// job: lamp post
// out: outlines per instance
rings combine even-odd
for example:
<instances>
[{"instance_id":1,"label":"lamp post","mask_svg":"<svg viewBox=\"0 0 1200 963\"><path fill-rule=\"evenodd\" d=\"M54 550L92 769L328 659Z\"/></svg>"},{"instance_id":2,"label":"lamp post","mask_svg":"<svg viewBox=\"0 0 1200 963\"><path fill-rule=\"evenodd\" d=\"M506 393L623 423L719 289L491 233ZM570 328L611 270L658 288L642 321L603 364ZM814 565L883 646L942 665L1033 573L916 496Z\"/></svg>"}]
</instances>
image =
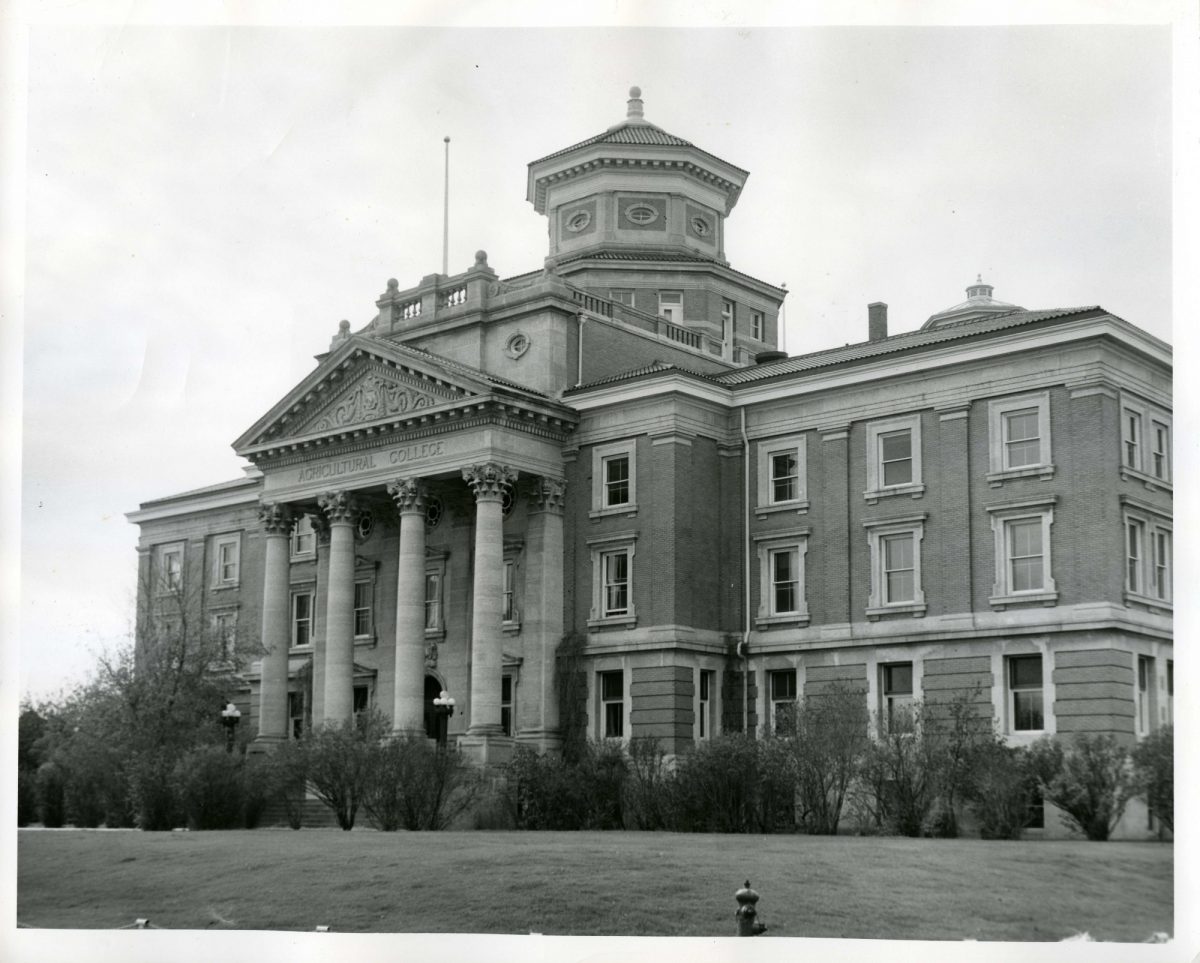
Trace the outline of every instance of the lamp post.
<instances>
[{"instance_id":1,"label":"lamp post","mask_svg":"<svg viewBox=\"0 0 1200 963\"><path fill-rule=\"evenodd\" d=\"M446 745L448 738L448 727L449 719L453 714L456 701L446 690L441 690L439 696L434 698L433 703L436 722L437 743L440 747Z\"/></svg>"},{"instance_id":2,"label":"lamp post","mask_svg":"<svg viewBox=\"0 0 1200 963\"><path fill-rule=\"evenodd\" d=\"M229 702L220 713L222 725L226 728L226 746L227 752L232 753L235 740L235 734L236 728L240 719L241 713L233 703Z\"/></svg>"}]
</instances>

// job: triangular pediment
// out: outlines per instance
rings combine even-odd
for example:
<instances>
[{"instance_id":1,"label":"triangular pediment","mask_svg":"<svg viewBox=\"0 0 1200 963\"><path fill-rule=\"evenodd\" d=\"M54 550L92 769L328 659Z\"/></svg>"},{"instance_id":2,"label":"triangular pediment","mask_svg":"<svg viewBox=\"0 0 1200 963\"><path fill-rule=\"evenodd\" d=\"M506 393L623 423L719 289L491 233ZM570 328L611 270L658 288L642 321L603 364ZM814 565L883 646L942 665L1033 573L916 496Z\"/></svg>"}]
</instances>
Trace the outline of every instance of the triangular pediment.
<instances>
[{"instance_id":1,"label":"triangular pediment","mask_svg":"<svg viewBox=\"0 0 1200 963\"><path fill-rule=\"evenodd\" d=\"M490 391L492 386L452 362L441 365L435 356L369 337L355 335L325 357L318 367L233 444L238 452L255 446L300 438L313 438L411 416L462 403Z\"/></svg>"},{"instance_id":2,"label":"triangular pediment","mask_svg":"<svg viewBox=\"0 0 1200 963\"><path fill-rule=\"evenodd\" d=\"M397 370L378 361L371 360L360 363L344 380L345 384L339 389L324 392L329 396L325 403L306 413L308 417L294 424L293 432L300 435L327 432L370 423L383 418L413 413L462 398L466 394L419 378L411 373Z\"/></svg>"}]
</instances>

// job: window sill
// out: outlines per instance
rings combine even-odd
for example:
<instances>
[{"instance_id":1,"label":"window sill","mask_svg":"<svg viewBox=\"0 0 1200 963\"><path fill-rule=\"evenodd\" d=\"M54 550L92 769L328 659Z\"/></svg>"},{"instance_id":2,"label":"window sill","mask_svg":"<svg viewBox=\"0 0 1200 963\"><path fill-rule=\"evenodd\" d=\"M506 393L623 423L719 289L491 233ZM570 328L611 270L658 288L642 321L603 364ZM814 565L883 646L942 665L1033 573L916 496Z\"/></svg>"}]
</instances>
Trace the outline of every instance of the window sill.
<instances>
[{"instance_id":1,"label":"window sill","mask_svg":"<svg viewBox=\"0 0 1200 963\"><path fill-rule=\"evenodd\" d=\"M797 625L801 627L807 626L811 620L809 614L807 610L799 612L787 613L757 617L755 621L756 627L768 627L784 625Z\"/></svg>"},{"instance_id":2,"label":"window sill","mask_svg":"<svg viewBox=\"0 0 1200 963\"><path fill-rule=\"evenodd\" d=\"M589 518L597 518L623 515L627 515L631 517L637 514L637 507L636 503L631 503L625 505L589 510Z\"/></svg>"},{"instance_id":3,"label":"window sill","mask_svg":"<svg viewBox=\"0 0 1200 963\"><path fill-rule=\"evenodd\" d=\"M895 615L909 615L913 617L923 617L928 609L924 602L900 603L868 607L865 612L869 620L878 621L882 616Z\"/></svg>"},{"instance_id":4,"label":"window sill","mask_svg":"<svg viewBox=\"0 0 1200 963\"><path fill-rule=\"evenodd\" d=\"M1007 595L993 596L989 598L989 603L994 609L1001 611L1010 605L1019 605L1029 603L1040 603L1048 608L1057 604L1058 593L1054 591L1042 591Z\"/></svg>"},{"instance_id":5,"label":"window sill","mask_svg":"<svg viewBox=\"0 0 1200 963\"><path fill-rule=\"evenodd\" d=\"M316 560L316 552L308 552L306 553L297 553L289 556L289 562L303 562Z\"/></svg>"},{"instance_id":6,"label":"window sill","mask_svg":"<svg viewBox=\"0 0 1200 963\"><path fill-rule=\"evenodd\" d=\"M424 637L427 639L440 640L444 638L446 633L444 627L438 628L424 628Z\"/></svg>"},{"instance_id":7,"label":"window sill","mask_svg":"<svg viewBox=\"0 0 1200 963\"><path fill-rule=\"evenodd\" d=\"M908 484L864 492L864 497L868 504L875 504L881 498L903 495L909 495L915 499L922 497L925 490L924 484Z\"/></svg>"},{"instance_id":8,"label":"window sill","mask_svg":"<svg viewBox=\"0 0 1200 963\"><path fill-rule=\"evenodd\" d=\"M310 654L314 652L314 647L312 643L298 646L294 645L289 647L289 655L294 654Z\"/></svg>"},{"instance_id":9,"label":"window sill","mask_svg":"<svg viewBox=\"0 0 1200 963\"><path fill-rule=\"evenodd\" d=\"M636 616L631 613L627 615L609 616L587 620L587 624L588 628L626 627L632 627L636 625Z\"/></svg>"},{"instance_id":10,"label":"window sill","mask_svg":"<svg viewBox=\"0 0 1200 963\"><path fill-rule=\"evenodd\" d=\"M239 588L240 583L236 582L225 582L225 583L212 584L210 590L216 592L235 590Z\"/></svg>"},{"instance_id":11,"label":"window sill","mask_svg":"<svg viewBox=\"0 0 1200 963\"><path fill-rule=\"evenodd\" d=\"M518 634L521 628L521 623L518 621L507 621L502 623L502 632L509 635Z\"/></svg>"},{"instance_id":12,"label":"window sill","mask_svg":"<svg viewBox=\"0 0 1200 963\"><path fill-rule=\"evenodd\" d=\"M1170 480L1160 478L1130 467L1126 465L1120 465L1120 476L1122 480L1130 480L1141 481L1147 490L1173 492L1173 486Z\"/></svg>"},{"instance_id":13,"label":"window sill","mask_svg":"<svg viewBox=\"0 0 1200 963\"><path fill-rule=\"evenodd\" d=\"M355 647L375 647L377 643L377 638L373 635L367 635L363 636L354 636L353 643Z\"/></svg>"},{"instance_id":14,"label":"window sill","mask_svg":"<svg viewBox=\"0 0 1200 963\"><path fill-rule=\"evenodd\" d=\"M1173 602L1169 599L1162 599L1126 590L1123 593L1123 600L1127 605L1131 602L1148 607L1158 609L1167 612L1173 612Z\"/></svg>"},{"instance_id":15,"label":"window sill","mask_svg":"<svg viewBox=\"0 0 1200 963\"><path fill-rule=\"evenodd\" d=\"M989 473L986 477L990 487L997 488L1001 487L1005 481L1020 478L1036 477L1042 480L1049 480L1053 478L1055 471L1054 465L1035 465Z\"/></svg>"},{"instance_id":16,"label":"window sill","mask_svg":"<svg viewBox=\"0 0 1200 963\"><path fill-rule=\"evenodd\" d=\"M809 500L793 500L793 501L771 504L758 507L755 510L756 516L760 518L770 514L793 511L798 514L807 514L809 507Z\"/></svg>"}]
</instances>

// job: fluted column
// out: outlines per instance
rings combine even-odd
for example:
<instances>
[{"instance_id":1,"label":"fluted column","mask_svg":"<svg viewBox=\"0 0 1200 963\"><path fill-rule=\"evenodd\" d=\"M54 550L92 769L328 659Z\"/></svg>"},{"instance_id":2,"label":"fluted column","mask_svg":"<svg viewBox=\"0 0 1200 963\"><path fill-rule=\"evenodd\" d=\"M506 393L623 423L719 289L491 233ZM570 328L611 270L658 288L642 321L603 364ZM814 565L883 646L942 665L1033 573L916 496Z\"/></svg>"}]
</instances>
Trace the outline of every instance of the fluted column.
<instances>
[{"instance_id":1,"label":"fluted column","mask_svg":"<svg viewBox=\"0 0 1200 963\"><path fill-rule=\"evenodd\" d=\"M398 479L387 486L400 515L400 535L397 584L393 718L393 731L395 735L417 737L425 735L424 723L425 535L426 489L419 479Z\"/></svg>"},{"instance_id":2,"label":"fluted column","mask_svg":"<svg viewBox=\"0 0 1200 963\"><path fill-rule=\"evenodd\" d=\"M359 515L358 507L350 491L324 493L317 501L326 514L330 527L328 583L325 624L325 660L324 719L326 723L341 724L353 722L353 676L354 528Z\"/></svg>"},{"instance_id":3,"label":"fluted column","mask_svg":"<svg viewBox=\"0 0 1200 963\"><path fill-rule=\"evenodd\" d=\"M490 462L463 469L463 477L475 494L476 504L471 655L469 737L489 737L501 735L503 567L503 497L517 479L517 472L499 464Z\"/></svg>"},{"instance_id":4,"label":"fluted column","mask_svg":"<svg viewBox=\"0 0 1200 963\"><path fill-rule=\"evenodd\" d=\"M259 516L265 535L265 563L263 583L262 628L262 650L258 741L265 742L281 741L287 738L287 706L289 631L289 538L293 520L288 505L269 503L260 506Z\"/></svg>"},{"instance_id":5,"label":"fluted column","mask_svg":"<svg viewBox=\"0 0 1200 963\"><path fill-rule=\"evenodd\" d=\"M564 567L563 518L566 481L544 477L534 480L527 541L522 633L526 640L517 701L518 739L542 752L561 748L554 674L557 647L564 635L563 593Z\"/></svg>"}]
</instances>

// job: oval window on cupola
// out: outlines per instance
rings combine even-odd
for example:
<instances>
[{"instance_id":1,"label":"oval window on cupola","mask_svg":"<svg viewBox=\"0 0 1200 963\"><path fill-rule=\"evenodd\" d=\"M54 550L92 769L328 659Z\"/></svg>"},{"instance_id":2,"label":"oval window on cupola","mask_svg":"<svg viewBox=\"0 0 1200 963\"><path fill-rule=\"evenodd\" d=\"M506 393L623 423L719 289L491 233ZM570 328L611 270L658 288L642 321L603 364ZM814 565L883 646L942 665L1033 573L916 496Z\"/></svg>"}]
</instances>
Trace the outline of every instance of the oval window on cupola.
<instances>
[{"instance_id":1,"label":"oval window on cupola","mask_svg":"<svg viewBox=\"0 0 1200 963\"><path fill-rule=\"evenodd\" d=\"M567 230L574 233L580 232L587 228L591 220L591 215L589 211L585 210L581 210L572 214L567 218L566 225Z\"/></svg>"},{"instance_id":2,"label":"oval window on cupola","mask_svg":"<svg viewBox=\"0 0 1200 963\"><path fill-rule=\"evenodd\" d=\"M646 204L634 204L626 208L625 215L627 219L636 224L643 226L654 223L659 218L659 212L653 206Z\"/></svg>"},{"instance_id":3,"label":"oval window on cupola","mask_svg":"<svg viewBox=\"0 0 1200 963\"><path fill-rule=\"evenodd\" d=\"M691 219L690 223L694 233L701 237L705 237L709 235L712 229L710 224L704 217L696 216Z\"/></svg>"}]
</instances>

